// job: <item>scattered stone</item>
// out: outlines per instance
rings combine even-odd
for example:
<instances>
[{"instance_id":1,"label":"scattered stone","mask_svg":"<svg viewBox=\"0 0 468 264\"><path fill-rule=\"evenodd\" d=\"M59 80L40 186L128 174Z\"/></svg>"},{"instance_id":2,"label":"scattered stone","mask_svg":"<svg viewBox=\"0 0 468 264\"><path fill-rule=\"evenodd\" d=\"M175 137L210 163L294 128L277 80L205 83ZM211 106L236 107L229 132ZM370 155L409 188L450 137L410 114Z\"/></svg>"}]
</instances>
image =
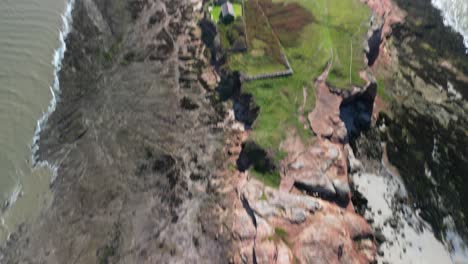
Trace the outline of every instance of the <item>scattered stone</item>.
<instances>
[{"instance_id":1,"label":"scattered stone","mask_svg":"<svg viewBox=\"0 0 468 264\"><path fill-rule=\"evenodd\" d=\"M398 227L398 223L397 220L396 220L392 218L392 220L391 218L388 222L391 228L396 229Z\"/></svg>"},{"instance_id":2,"label":"scattered stone","mask_svg":"<svg viewBox=\"0 0 468 264\"><path fill-rule=\"evenodd\" d=\"M378 244L382 244L386 242L386 239L382 231L383 230L377 229L379 230L375 230L374 235L375 238Z\"/></svg>"}]
</instances>

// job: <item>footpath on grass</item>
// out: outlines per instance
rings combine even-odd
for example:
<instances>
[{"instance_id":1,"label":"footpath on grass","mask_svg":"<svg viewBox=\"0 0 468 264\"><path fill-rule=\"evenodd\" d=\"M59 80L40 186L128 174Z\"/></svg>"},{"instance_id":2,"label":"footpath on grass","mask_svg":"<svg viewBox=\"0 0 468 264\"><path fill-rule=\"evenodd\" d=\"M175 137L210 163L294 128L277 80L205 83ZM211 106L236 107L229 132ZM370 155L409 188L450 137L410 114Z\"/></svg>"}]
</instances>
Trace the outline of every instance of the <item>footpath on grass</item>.
<instances>
[{"instance_id":1,"label":"footpath on grass","mask_svg":"<svg viewBox=\"0 0 468 264\"><path fill-rule=\"evenodd\" d=\"M249 11L247 7L254 4L266 16L267 24L263 29L257 29L262 24L256 23L256 32L271 29L280 42L279 50L283 49L293 74L282 78L264 79L244 83L242 87L243 92L251 94L260 110L252 128L251 139L268 153L277 164L284 155L280 148L281 142L285 140L288 131L294 130L306 142L313 138L313 133L303 117L313 110L315 103L315 96L313 90L313 82L323 71L329 61L332 65L327 81L331 87L347 90L352 89L353 85L361 86L366 82L359 77L359 72L366 67L363 50L363 45L369 25L370 13L369 9L358 0L330 0L310 1L302 0L292 1L250 0L246 3L246 16ZM228 57L229 65L234 70L242 69L242 72L249 71L250 65L236 65L238 54ZM262 72L262 64L255 65L255 73ZM256 50L249 49L250 54ZM255 33L255 37L263 35Z\"/></svg>"},{"instance_id":2,"label":"footpath on grass","mask_svg":"<svg viewBox=\"0 0 468 264\"><path fill-rule=\"evenodd\" d=\"M227 123L233 134L227 141L226 152L229 164L223 178L227 181L225 191L232 217L228 223L234 239L232 263L309 263L318 259L328 263L338 263L344 260L356 263L374 263L377 250L373 229L354 209L348 175L348 163L353 157L348 141L346 125L340 114L342 102L350 98L365 98L365 117L370 116L368 105L372 106L376 91L374 83L361 79L359 73L366 68L363 44L368 30L370 13L366 6L356 0L324 1L294 1L248 0L245 7L248 15L250 5L264 16L256 16L253 24L247 17L246 22L249 50L242 54L227 54L227 70L260 73L272 65L282 49L294 74L280 78L262 79L239 83L239 75L228 73L232 80L226 81L226 76L221 77L221 88L233 84L232 92L233 110ZM258 58L270 59L258 64Z\"/></svg>"}]
</instances>

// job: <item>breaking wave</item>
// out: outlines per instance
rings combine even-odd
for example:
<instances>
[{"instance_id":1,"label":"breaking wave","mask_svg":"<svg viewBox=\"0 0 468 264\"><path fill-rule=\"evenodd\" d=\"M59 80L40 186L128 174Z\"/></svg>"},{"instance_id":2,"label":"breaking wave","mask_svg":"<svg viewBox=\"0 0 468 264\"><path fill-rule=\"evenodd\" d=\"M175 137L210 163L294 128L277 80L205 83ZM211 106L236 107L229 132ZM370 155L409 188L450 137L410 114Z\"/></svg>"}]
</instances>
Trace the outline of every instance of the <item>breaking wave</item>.
<instances>
[{"instance_id":1,"label":"breaking wave","mask_svg":"<svg viewBox=\"0 0 468 264\"><path fill-rule=\"evenodd\" d=\"M33 166L49 167L52 171L52 176L51 181L54 181L57 175L57 166L46 161L40 161L38 155L40 134L48 119L51 113L55 111L60 92L59 77L59 73L62 67L62 62L66 49L66 39L71 30L72 20L72 11L76 0L68 0L62 17L62 29L59 34L60 45L55 51L52 63L54 67L54 77L52 85L50 87L52 98L47 110L37 122L37 123L32 142L32 160Z\"/></svg>"},{"instance_id":2,"label":"breaking wave","mask_svg":"<svg viewBox=\"0 0 468 264\"><path fill-rule=\"evenodd\" d=\"M440 10L444 20L444 24L445 24L453 28L454 30L462 35L464 39L464 44L468 51L468 0L431 0L433 6Z\"/></svg>"},{"instance_id":3,"label":"breaking wave","mask_svg":"<svg viewBox=\"0 0 468 264\"><path fill-rule=\"evenodd\" d=\"M447 230L445 234L445 241L449 246L452 254L451 255L452 260L454 264L463 263L468 263L468 248L466 244L462 238L457 231L453 219L450 217L446 217L443 221L446 226L447 226Z\"/></svg>"}]
</instances>

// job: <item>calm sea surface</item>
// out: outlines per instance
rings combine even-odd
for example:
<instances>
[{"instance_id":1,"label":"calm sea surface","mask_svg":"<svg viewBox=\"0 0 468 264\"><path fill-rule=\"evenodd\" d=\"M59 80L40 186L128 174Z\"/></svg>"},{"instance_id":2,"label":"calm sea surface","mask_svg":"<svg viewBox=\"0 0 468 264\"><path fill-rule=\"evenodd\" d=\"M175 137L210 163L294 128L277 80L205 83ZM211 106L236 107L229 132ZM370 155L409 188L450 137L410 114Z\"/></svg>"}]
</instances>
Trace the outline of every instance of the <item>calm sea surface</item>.
<instances>
[{"instance_id":1,"label":"calm sea surface","mask_svg":"<svg viewBox=\"0 0 468 264\"><path fill-rule=\"evenodd\" d=\"M32 140L38 119L46 112L52 97L50 89L54 76L54 67L52 63L54 52L59 46L59 33L62 28L62 14L65 8L65 0L0 0L0 222L0 241L4 239L18 224L34 216L50 199L48 188L51 176L51 170L44 168L32 169L31 158L31 148Z\"/></svg>"}]
</instances>

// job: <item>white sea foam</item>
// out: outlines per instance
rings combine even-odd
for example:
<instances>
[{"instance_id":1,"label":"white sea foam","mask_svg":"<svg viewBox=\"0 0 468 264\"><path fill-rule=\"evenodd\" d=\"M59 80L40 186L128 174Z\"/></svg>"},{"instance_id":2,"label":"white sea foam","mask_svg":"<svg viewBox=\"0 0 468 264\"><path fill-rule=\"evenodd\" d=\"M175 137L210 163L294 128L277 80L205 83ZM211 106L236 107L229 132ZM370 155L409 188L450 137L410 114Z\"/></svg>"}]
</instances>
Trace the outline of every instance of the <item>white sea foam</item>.
<instances>
[{"instance_id":1,"label":"white sea foam","mask_svg":"<svg viewBox=\"0 0 468 264\"><path fill-rule=\"evenodd\" d=\"M368 201L368 209L364 215L374 220L373 226L379 228L387 240L379 249L385 254L379 258L379 262L398 263L425 263L430 264L453 263L451 253L447 247L435 237L430 227L424 220L419 217L419 212L414 210L408 206L403 205L398 209L393 209L398 203L395 197L399 196L400 190L405 188L399 180L393 176L386 173L382 175L378 175L367 173L359 173L351 176L358 191L362 193ZM390 224L385 224L391 220L398 226L395 230Z\"/></svg>"},{"instance_id":2,"label":"white sea foam","mask_svg":"<svg viewBox=\"0 0 468 264\"><path fill-rule=\"evenodd\" d=\"M38 156L40 133L46 124L51 113L55 111L57 103L59 99L60 92L59 73L62 67L62 62L66 49L66 39L71 30L72 20L72 11L76 0L68 0L62 17L62 29L59 33L59 39L60 43L58 48L55 51L52 62L54 69L54 77L52 85L50 87L52 98L47 110L37 122L35 131L32 142L32 162L34 166L49 167L52 171L52 176L51 181L54 181L57 176L57 167L55 164L51 164L46 161L39 161Z\"/></svg>"},{"instance_id":3,"label":"white sea foam","mask_svg":"<svg viewBox=\"0 0 468 264\"><path fill-rule=\"evenodd\" d=\"M22 186L21 184L17 184L13 190L10 196L6 202L5 200L4 208L8 208L9 207L17 201L18 197L20 197L22 192Z\"/></svg>"},{"instance_id":4,"label":"white sea foam","mask_svg":"<svg viewBox=\"0 0 468 264\"><path fill-rule=\"evenodd\" d=\"M368 205L369 210L365 212L366 217L371 217L374 221L373 226L380 228L387 240L380 248L385 254L378 260L393 263L445 263L464 264L468 263L468 247L456 229L453 219L449 217L444 218L444 224L447 228L442 242L437 239L428 223L423 220L419 215L419 210L415 210L406 205L402 205L398 210L394 209L396 197L401 197L405 189L404 183L397 177L387 170L382 170L379 175L367 173L357 173L351 174L352 180L355 185L356 189L364 195L368 201ZM399 231L395 231L391 226L384 223L390 219L397 219ZM436 193L436 198L441 199Z\"/></svg>"},{"instance_id":5,"label":"white sea foam","mask_svg":"<svg viewBox=\"0 0 468 264\"><path fill-rule=\"evenodd\" d=\"M447 230L445 234L445 239L446 243L450 246L452 254L452 261L457 264L468 263L468 248L463 240L456 230L454 222L452 218L449 216L444 219L444 223L447 227Z\"/></svg>"},{"instance_id":6,"label":"white sea foam","mask_svg":"<svg viewBox=\"0 0 468 264\"><path fill-rule=\"evenodd\" d=\"M461 34L464 38L464 43L468 53L468 0L431 0L433 6L440 10L444 20L445 24L451 27L457 32Z\"/></svg>"}]
</instances>

